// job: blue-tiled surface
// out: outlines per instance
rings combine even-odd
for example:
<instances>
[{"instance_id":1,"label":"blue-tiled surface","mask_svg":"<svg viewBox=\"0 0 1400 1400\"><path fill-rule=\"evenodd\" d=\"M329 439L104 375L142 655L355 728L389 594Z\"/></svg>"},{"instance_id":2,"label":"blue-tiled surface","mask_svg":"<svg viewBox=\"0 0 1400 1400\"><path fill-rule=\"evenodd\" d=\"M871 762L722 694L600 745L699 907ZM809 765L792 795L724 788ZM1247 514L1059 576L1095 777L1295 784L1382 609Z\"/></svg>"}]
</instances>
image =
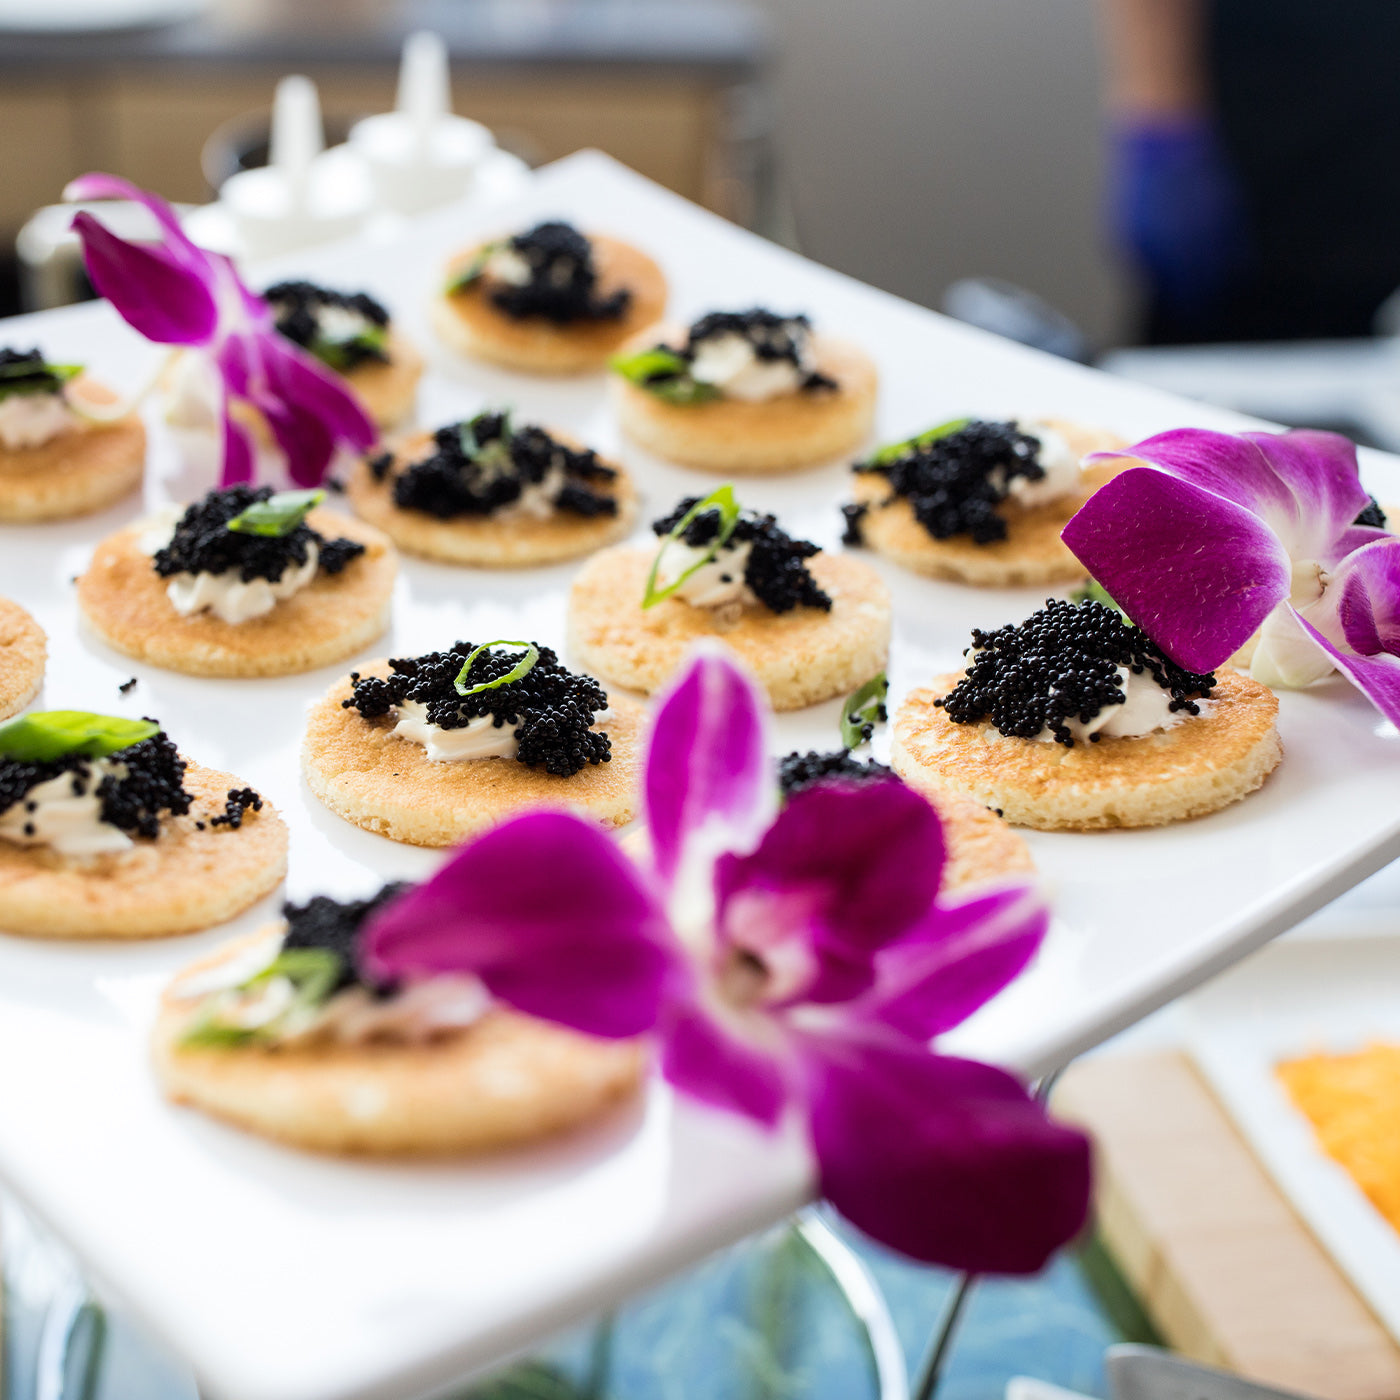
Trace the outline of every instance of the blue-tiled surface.
<instances>
[{"instance_id":1,"label":"blue-tiled surface","mask_svg":"<svg viewBox=\"0 0 1400 1400\"><path fill-rule=\"evenodd\" d=\"M844 1302L811 1254L781 1231L731 1251L629 1306L618 1320L612 1343L608 1396L624 1400L855 1400L875 1394L867 1354ZM1033 1375L1092 1395L1103 1395L1102 1352L1121 1336L1106 1316L1076 1261L1065 1257L1035 1280L983 1282L972 1296L941 1394L948 1400L993 1400L1015 1374ZM100 1338L90 1315L80 1325L62 1400L197 1400L190 1378L119 1315L111 1315ZM35 1396L35 1375L45 1314L70 1273L65 1258L16 1219L7 1218L5 1400L60 1400L55 1394ZM855 1244L883 1291L913 1369L949 1296L952 1280L943 1272L913 1266L861 1241ZM549 1352L548 1361L576 1379L587 1374L593 1334L567 1339ZM84 1355L95 1340L101 1348L87 1384Z\"/></svg>"}]
</instances>

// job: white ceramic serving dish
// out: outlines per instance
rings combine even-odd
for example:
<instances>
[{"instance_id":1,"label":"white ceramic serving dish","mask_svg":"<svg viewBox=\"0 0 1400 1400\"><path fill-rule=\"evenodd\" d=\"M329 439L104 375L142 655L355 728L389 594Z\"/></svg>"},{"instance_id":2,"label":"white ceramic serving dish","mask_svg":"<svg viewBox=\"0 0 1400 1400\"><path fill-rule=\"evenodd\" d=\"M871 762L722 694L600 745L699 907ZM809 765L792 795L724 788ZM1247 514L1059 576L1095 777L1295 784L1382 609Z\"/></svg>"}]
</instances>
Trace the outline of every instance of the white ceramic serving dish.
<instances>
[{"instance_id":1,"label":"white ceramic serving dish","mask_svg":"<svg viewBox=\"0 0 1400 1400\"><path fill-rule=\"evenodd\" d=\"M673 1099L659 1086L632 1117L538 1152L473 1164L397 1167L319 1160L272 1146L162 1104L146 1071L145 1035L159 987L170 973L229 934L224 930L140 946L49 945L0 936L0 1177L78 1249L90 1269L195 1365L209 1395L243 1400L402 1400L495 1360L799 1206L813 1186L800 1146ZM1159 831L1029 837L1061 917L1034 971L959 1033L958 1046L1036 1074L1060 1063L1224 967L1385 863L1400 849L1400 738L1339 682L1282 701L1286 762L1261 793L1215 817ZM756 303L811 312L819 326L866 344L882 367L879 438L889 441L961 413L1065 415L1136 437L1180 423L1236 425L1240 420L1015 347L855 282L742 232L599 156L582 154L540 173L519 205L487 216L428 215L396 246L347 245L264 270L267 278L295 273L380 294L431 359L419 416L430 426L503 402L623 457L645 490L648 519L719 480L667 466L619 444L601 378L533 380L456 361L433 347L423 310L447 253L477 238L554 214L635 239L665 265L678 317ZM282 680L217 684L131 665L80 635L69 585L97 539L138 512L135 503L95 518L37 529L0 529L0 591L30 605L53 639L44 705L157 715L191 756L242 776L275 801L292 827L290 895L366 893L386 877L423 875L441 858L355 830L323 810L302 788L296 758L303 709L344 667ZM391 637L371 654L415 652L462 637L525 636L560 645L570 567L493 574L406 562ZM897 607L891 698L957 663L971 627L1020 619L1044 599L1037 590L980 591L923 580L887 567ZM134 388L158 358L104 306L83 306L9 323L0 339L89 363L100 376ZM791 530L836 547L847 474L842 466L739 485L744 501L777 511ZM834 746L837 702L780 721L781 747ZM150 504L196 492L154 420ZM1400 464L1378 457L1368 466L1382 499L1400 499ZM272 898L233 927L248 927L276 911ZM134 673L140 683L123 699L116 686Z\"/></svg>"},{"instance_id":2,"label":"white ceramic serving dish","mask_svg":"<svg viewBox=\"0 0 1400 1400\"><path fill-rule=\"evenodd\" d=\"M1400 1235L1369 1201L1344 1168L1321 1151L1308 1120L1297 1110L1274 1072L1279 1062L1315 1052L1348 1053L1375 1041L1400 1042L1400 941L1392 918L1392 936L1290 939L1267 949L1192 996L1184 1006L1188 1048L1215 1091L1296 1210L1351 1279L1383 1324L1400 1341Z\"/></svg>"}]
</instances>

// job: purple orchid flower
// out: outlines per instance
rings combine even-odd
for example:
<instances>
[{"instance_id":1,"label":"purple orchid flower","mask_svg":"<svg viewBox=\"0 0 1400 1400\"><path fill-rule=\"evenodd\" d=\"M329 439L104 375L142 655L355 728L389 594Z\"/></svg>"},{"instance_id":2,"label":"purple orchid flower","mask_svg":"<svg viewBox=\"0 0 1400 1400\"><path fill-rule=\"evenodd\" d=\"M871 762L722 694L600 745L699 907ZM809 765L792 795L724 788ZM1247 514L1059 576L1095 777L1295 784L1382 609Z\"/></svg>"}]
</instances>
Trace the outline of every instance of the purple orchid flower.
<instances>
[{"instance_id":1,"label":"purple orchid flower","mask_svg":"<svg viewBox=\"0 0 1400 1400\"><path fill-rule=\"evenodd\" d=\"M1155 436L1108 457L1131 456L1151 465L1129 468L1099 489L1068 523L1061 536L1090 573L1173 660L1193 671L1210 672L1255 637L1250 669L1256 679L1273 686L1297 688L1340 669L1390 720L1400 724L1400 540L1380 528L1356 523L1372 502L1360 480L1355 446L1340 435L1308 430L1237 435L1182 428Z\"/></svg>"},{"instance_id":2,"label":"purple orchid flower","mask_svg":"<svg viewBox=\"0 0 1400 1400\"><path fill-rule=\"evenodd\" d=\"M219 411L223 441L221 486L252 480L255 467L254 443L233 409L240 403L261 414L286 459L290 481L303 488L320 484L339 446L362 453L376 441L375 428L353 394L315 359L275 331L270 307L243 284L229 258L199 248L186 236L168 202L121 179L107 174L86 174L69 184L64 197L74 200L117 198L140 203L153 213L162 237L156 246L127 242L86 211L76 213L72 226L81 238L86 268L94 287L130 325L150 340L203 354L214 365L223 388Z\"/></svg>"},{"instance_id":3,"label":"purple orchid flower","mask_svg":"<svg viewBox=\"0 0 1400 1400\"><path fill-rule=\"evenodd\" d=\"M541 813L516 818L463 848L437 875L383 912L364 937L364 956L371 975L392 980L463 971L477 974L494 995L521 1010L603 1037L655 1033L665 1076L683 1093L771 1128L792 1114L803 1121L818 1163L822 1190L847 1217L877 1239L919 1259L980 1271L1034 1272L1083 1225L1089 1188L1089 1148L1082 1134L1052 1122L1011 1075L986 1065L933 1052L929 1041L964 1020L1024 969L1045 934L1048 910L1032 886L1011 882L964 895L939 895L946 853L939 819L930 804L899 782L818 785L797 794L775 818L777 777L767 757L765 703L752 681L721 653L701 652L662 704L655 720L644 778L651 856L649 871L626 859L599 827L569 814Z\"/></svg>"}]
</instances>

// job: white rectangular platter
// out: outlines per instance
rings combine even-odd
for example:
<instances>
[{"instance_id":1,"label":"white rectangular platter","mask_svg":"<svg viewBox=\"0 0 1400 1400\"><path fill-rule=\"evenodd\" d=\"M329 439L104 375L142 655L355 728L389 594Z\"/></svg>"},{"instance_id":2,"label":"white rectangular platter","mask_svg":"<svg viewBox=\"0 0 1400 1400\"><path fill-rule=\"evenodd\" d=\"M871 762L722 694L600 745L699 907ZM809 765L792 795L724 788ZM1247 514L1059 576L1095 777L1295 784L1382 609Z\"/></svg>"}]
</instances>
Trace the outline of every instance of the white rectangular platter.
<instances>
[{"instance_id":1,"label":"white rectangular platter","mask_svg":"<svg viewBox=\"0 0 1400 1400\"><path fill-rule=\"evenodd\" d=\"M799 1148L654 1092L631 1120L546 1150L505 1160L414 1168L315 1160L248 1138L161 1103L145 1067L145 1034L162 980L227 935L227 929L143 946L53 946L0 936L0 1176L77 1248L92 1272L194 1364L210 1395L236 1400L407 1400L605 1306L802 1203L812 1188ZM959 1034L959 1046L1034 1074L1059 1064L1204 979L1345 890L1400 853L1400 738L1343 684L1283 698L1284 765L1259 794L1213 818L1157 831L1029 838L1061 917L1035 969ZM1242 421L1015 347L863 286L727 225L599 156L584 154L541 172L520 204L471 220L443 213L423 219L396 245L346 245L270 269L378 294L431 359L419 416L430 427L502 402L623 458L646 494L646 519L720 483L649 459L619 442L600 380L533 381L454 361L432 346L423 309L447 254L475 238L556 214L641 243L665 265L677 318L756 303L811 313L819 326L863 343L883 375L878 437L892 440L956 415L1058 414L1137 436L1175 425ZM290 896L364 894L385 878L422 876L441 858L353 829L318 806L300 782L296 757L304 707L345 667L277 681L210 683L134 666L79 633L70 584L97 539L138 512L136 502L97 519L0 533L0 591L32 607L53 641L44 705L157 716L191 757L242 776L274 801L292 828ZM401 572L393 633L373 654L409 654L465 637L527 636L561 646L569 568L494 574L408 561ZM1037 591L975 591L885 570L897 605L891 698L957 663L971 628L1021 619L1044 599ZM87 363L101 376L134 388L156 355L100 305L11 322L0 338ZM842 466L740 485L745 502L776 511L790 530L836 548L847 473ZM155 419L148 505L194 494ZM835 745L836 701L779 723L781 748ZM1400 464L1380 457L1368 464L1381 499L1400 500ZM272 899L234 926L249 927L276 911ZM126 699L116 687L134 672L140 683Z\"/></svg>"},{"instance_id":2,"label":"white rectangular platter","mask_svg":"<svg viewBox=\"0 0 1400 1400\"><path fill-rule=\"evenodd\" d=\"M1375 1041L1400 1042L1400 940L1392 917L1392 936L1290 939L1269 948L1190 998L1184 1018L1190 1052L1271 1175L1394 1337L1400 1341L1400 1235L1372 1205L1344 1168L1320 1150L1308 1120L1296 1109L1274 1072L1278 1062L1317 1052L1348 1053Z\"/></svg>"}]
</instances>

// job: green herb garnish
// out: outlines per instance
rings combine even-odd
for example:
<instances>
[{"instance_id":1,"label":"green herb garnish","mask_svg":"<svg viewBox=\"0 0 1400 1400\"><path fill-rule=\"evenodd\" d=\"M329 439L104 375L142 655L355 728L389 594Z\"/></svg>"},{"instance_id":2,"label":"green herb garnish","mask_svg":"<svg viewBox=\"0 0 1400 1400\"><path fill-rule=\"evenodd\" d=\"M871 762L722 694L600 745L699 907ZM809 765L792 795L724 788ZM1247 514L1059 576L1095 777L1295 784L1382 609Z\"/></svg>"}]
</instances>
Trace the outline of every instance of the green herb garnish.
<instances>
[{"instance_id":1,"label":"green herb garnish","mask_svg":"<svg viewBox=\"0 0 1400 1400\"><path fill-rule=\"evenodd\" d=\"M694 379L690 372L690 362L677 352L662 345L630 355L615 355L609 361L609 367L630 382L667 402L675 404L691 404L713 400L721 395L717 386Z\"/></svg>"},{"instance_id":2,"label":"green herb garnish","mask_svg":"<svg viewBox=\"0 0 1400 1400\"><path fill-rule=\"evenodd\" d=\"M1091 579L1084 584L1072 591L1069 600L1077 605L1091 602L1098 602L1114 609L1127 618L1121 607L1097 581Z\"/></svg>"},{"instance_id":3,"label":"green herb garnish","mask_svg":"<svg viewBox=\"0 0 1400 1400\"><path fill-rule=\"evenodd\" d=\"M686 512L661 542L647 579L641 607L646 611L675 594L697 571L713 561L732 536L742 509L735 496L732 485L725 485L698 502ZM718 510L720 517L719 529L703 556L680 574L672 583L661 589L657 588L657 578L667 548L681 538L693 520L709 510Z\"/></svg>"},{"instance_id":4,"label":"green herb garnish","mask_svg":"<svg viewBox=\"0 0 1400 1400\"><path fill-rule=\"evenodd\" d=\"M945 422L906 440L878 448L867 460L872 467L888 465L968 426L973 420L968 416Z\"/></svg>"},{"instance_id":5,"label":"green herb garnish","mask_svg":"<svg viewBox=\"0 0 1400 1400\"><path fill-rule=\"evenodd\" d=\"M888 692L888 681L884 672L880 672L856 690L845 702L840 719L840 731L843 746L848 750L854 750L870 740L876 723L883 722L887 717L885 702Z\"/></svg>"},{"instance_id":6,"label":"green herb garnish","mask_svg":"<svg viewBox=\"0 0 1400 1400\"><path fill-rule=\"evenodd\" d=\"M53 363L42 361L22 359L0 364L0 399L14 395L54 393L82 372L82 365Z\"/></svg>"},{"instance_id":7,"label":"green herb garnish","mask_svg":"<svg viewBox=\"0 0 1400 1400\"><path fill-rule=\"evenodd\" d=\"M481 277L491 256L503 246L503 242L493 242L482 246L464 268L449 280L445 289L445 294L450 295L463 291Z\"/></svg>"},{"instance_id":8,"label":"green herb garnish","mask_svg":"<svg viewBox=\"0 0 1400 1400\"><path fill-rule=\"evenodd\" d=\"M506 470L512 466L510 444L513 433L510 410L493 411L486 410L469 420L462 421L457 427L462 452L468 460L484 467ZM487 418L499 418L500 424L498 436L483 444L477 436L477 426Z\"/></svg>"},{"instance_id":9,"label":"green herb garnish","mask_svg":"<svg viewBox=\"0 0 1400 1400\"><path fill-rule=\"evenodd\" d=\"M312 489L276 493L267 500L255 502L226 523L230 531L266 537L282 537L290 534L302 524L310 510L321 503L325 497L324 490Z\"/></svg>"},{"instance_id":10,"label":"green herb garnish","mask_svg":"<svg viewBox=\"0 0 1400 1400\"><path fill-rule=\"evenodd\" d=\"M212 993L201 1014L180 1039L186 1045L223 1047L274 1042L305 1024L326 1002L342 978L342 958L328 949L307 948L282 951L267 967L229 993ZM229 1013L241 1004L239 995L262 990L271 995L271 984L280 979L291 984L291 994L282 1007L264 1022L253 1026L241 1025L229 1019Z\"/></svg>"},{"instance_id":11,"label":"green herb garnish","mask_svg":"<svg viewBox=\"0 0 1400 1400\"><path fill-rule=\"evenodd\" d=\"M342 338L327 338L317 333L306 349L330 368L341 373L347 372L367 358L387 359L388 330L386 326L370 325L364 329Z\"/></svg>"},{"instance_id":12,"label":"green herb garnish","mask_svg":"<svg viewBox=\"0 0 1400 1400\"><path fill-rule=\"evenodd\" d=\"M149 720L135 720L76 711L59 710L31 713L0 727L0 757L26 762L47 762L73 755L95 758L105 757L155 736L160 732L159 725Z\"/></svg>"},{"instance_id":13,"label":"green herb garnish","mask_svg":"<svg viewBox=\"0 0 1400 1400\"><path fill-rule=\"evenodd\" d=\"M460 696L467 697L480 692L508 685L523 678L535 665L539 657L539 650L533 643L508 640L497 640L480 645L470 653L455 680L454 686ZM499 646L524 648L524 657L509 672L496 679L468 687L466 683L474 661L482 653Z\"/></svg>"}]
</instances>

